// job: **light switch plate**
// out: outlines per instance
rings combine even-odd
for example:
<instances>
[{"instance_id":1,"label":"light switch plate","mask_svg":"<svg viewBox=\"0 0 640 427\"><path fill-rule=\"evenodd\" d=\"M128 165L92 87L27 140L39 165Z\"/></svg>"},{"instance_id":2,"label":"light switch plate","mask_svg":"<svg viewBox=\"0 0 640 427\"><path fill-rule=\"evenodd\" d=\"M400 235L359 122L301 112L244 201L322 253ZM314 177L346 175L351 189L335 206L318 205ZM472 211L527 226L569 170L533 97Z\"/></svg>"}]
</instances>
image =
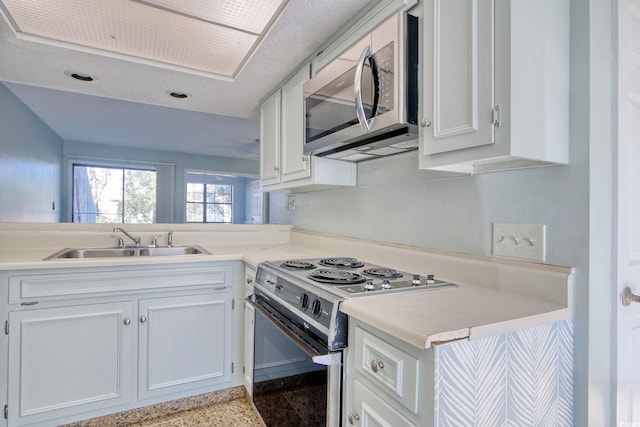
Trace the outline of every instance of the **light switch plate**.
<instances>
[{"instance_id":1,"label":"light switch plate","mask_svg":"<svg viewBox=\"0 0 640 427\"><path fill-rule=\"evenodd\" d=\"M546 255L546 242L545 240L546 228L544 224L515 224L493 223L492 242L492 254L497 256L544 262Z\"/></svg>"}]
</instances>

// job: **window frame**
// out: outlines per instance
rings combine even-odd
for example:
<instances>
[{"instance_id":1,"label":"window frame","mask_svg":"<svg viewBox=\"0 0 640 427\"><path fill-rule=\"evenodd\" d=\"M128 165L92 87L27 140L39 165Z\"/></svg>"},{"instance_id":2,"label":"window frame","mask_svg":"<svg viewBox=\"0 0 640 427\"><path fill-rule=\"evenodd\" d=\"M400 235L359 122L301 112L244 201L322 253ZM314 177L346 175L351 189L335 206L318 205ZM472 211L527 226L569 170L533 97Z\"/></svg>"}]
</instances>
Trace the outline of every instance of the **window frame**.
<instances>
[{"instance_id":1,"label":"window frame","mask_svg":"<svg viewBox=\"0 0 640 427\"><path fill-rule=\"evenodd\" d=\"M73 182L74 174L74 167L78 166L102 168L125 169L151 171L156 172L156 183L157 181L157 167L155 163L145 162L120 161L116 160L98 159L75 157L67 159L67 184L65 187L65 203L66 211L64 217L67 222L78 224L83 224L78 222L73 222L73 196L74 186ZM158 215L158 189L156 186L156 205L154 219L153 223L156 223L156 219ZM112 224L124 224L114 222Z\"/></svg>"},{"instance_id":2,"label":"window frame","mask_svg":"<svg viewBox=\"0 0 640 427\"><path fill-rule=\"evenodd\" d=\"M233 183L223 182L209 183L211 182L203 182L187 181L187 190L185 193L185 223L194 224L200 223L207 224L228 224L233 223L235 190L235 186ZM207 202L208 186L225 186L230 187L231 193L231 197L230 202ZM207 206L224 205L230 207L230 221L208 221L207 211L208 212ZM196 205L201 205L203 209L203 221L187 221L188 211L187 207L191 204ZM189 201L188 197L189 193L188 188L189 184L199 184L203 186L202 195L202 202Z\"/></svg>"}]
</instances>

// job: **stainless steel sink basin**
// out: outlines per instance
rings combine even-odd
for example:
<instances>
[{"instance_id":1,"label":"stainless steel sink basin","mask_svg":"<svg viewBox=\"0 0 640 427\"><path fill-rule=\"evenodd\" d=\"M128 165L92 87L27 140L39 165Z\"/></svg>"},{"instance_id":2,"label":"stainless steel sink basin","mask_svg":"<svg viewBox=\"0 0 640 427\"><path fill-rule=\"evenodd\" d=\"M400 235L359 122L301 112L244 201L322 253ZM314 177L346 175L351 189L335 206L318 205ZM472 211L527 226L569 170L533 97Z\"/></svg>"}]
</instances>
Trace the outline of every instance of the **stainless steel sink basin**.
<instances>
[{"instance_id":1,"label":"stainless steel sink basin","mask_svg":"<svg viewBox=\"0 0 640 427\"><path fill-rule=\"evenodd\" d=\"M175 247L162 247L140 248L94 248L74 249L70 248L64 249L44 258L44 260L75 259L100 258L126 257L141 256L170 256L183 255L206 254L211 254L199 246L177 246Z\"/></svg>"},{"instance_id":2,"label":"stainless steel sink basin","mask_svg":"<svg viewBox=\"0 0 640 427\"><path fill-rule=\"evenodd\" d=\"M180 255L203 254L210 254L209 252L198 246L179 246L177 247L162 247L146 248L140 249L139 256L171 256Z\"/></svg>"}]
</instances>

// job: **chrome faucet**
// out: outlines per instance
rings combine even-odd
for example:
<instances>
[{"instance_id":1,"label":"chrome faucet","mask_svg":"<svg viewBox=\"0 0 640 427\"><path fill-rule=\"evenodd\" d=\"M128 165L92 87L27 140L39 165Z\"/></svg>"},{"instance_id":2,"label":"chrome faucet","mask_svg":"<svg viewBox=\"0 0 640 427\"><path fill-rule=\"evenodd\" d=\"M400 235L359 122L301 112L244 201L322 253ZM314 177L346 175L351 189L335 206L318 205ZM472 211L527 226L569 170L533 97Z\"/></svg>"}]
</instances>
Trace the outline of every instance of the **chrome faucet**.
<instances>
[{"instance_id":1,"label":"chrome faucet","mask_svg":"<svg viewBox=\"0 0 640 427\"><path fill-rule=\"evenodd\" d=\"M141 244L141 238L139 237L134 237L128 233L128 232L123 229L118 227L114 227L113 230L113 232L120 232L132 240L133 240L136 246L140 246ZM120 239L119 244L121 241Z\"/></svg>"}]
</instances>

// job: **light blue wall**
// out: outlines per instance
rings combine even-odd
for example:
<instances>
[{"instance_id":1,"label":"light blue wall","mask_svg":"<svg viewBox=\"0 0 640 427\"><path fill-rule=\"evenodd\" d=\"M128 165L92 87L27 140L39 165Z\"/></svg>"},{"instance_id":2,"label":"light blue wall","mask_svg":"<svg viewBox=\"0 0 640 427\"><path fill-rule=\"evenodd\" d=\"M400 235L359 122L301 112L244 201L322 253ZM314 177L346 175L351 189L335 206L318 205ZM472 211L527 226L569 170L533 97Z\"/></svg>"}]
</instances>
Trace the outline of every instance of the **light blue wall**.
<instances>
[{"instance_id":1,"label":"light blue wall","mask_svg":"<svg viewBox=\"0 0 640 427\"><path fill-rule=\"evenodd\" d=\"M238 159L155 150L148 150L73 141L63 141L63 154L65 159L75 158L73 157L86 158L119 160L137 162L164 163L172 163L176 165L175 201L175 223L184 222L185 189L185 170L211 171L224 174L247 175L259 176L259 164L258 160ZM65 180L70 180L69 169L69 162L65 161L63 167ZM66 184L63 188L63 199L67 200L67 187ZM238 218L240 222L244 218Z\"/></svg>"},{"instance_id":2,"label":"light blue wall","mask_svg":"<svg viewBox=\"0 0 640 427\"><path fill-rule=\"evenodd\" d=\"M62 149L62 140L0 82L0 222L55 222L59 220L60 194L60 165Z\"/></svg>"},{"instance_id":3,"label":"light blue wall","mask_svg":"<svg viewBox=\"0 0 640 427\"><path fill-rule=\"evenodd\" d=\"M358 164L358 187L297 194L297 211L291 212L293 225L298 228L465 253L489 255L491 251L491 226L493 222L547 224L547 263L575 266L576 292L574 374L575 390L575 425L609 425L611 413L610 328L611 322L609 303L613 295L609 281L594 282L593 289L589 289L589 273L595 269L607 278L610 259L600 258L599 265L590 266L590 227L600 227L611 234L611 221L595 225L589 222L607 215L611 207L611 156L612 148L610 122L611 80L590 80L590 69L599 66L610 67L610 57L599 55L611 46L591 47L590 38L611 30L608 14L612 10L611 1L599 2L599 12L590 14L590 6L598 1L571 0L571 135L570 165L493 173L438 180L438 174L418 170L417 152ZM596 184L606 187L590 206L591 187ZM607 155L590 158L591 145L601 147ZM601 291L604 300L590 302L590 292ZM601 241L602 249L605 257L610 251L610 241ZM596 106L605 110L595 118L590 111ZM604 134L604 138L594 139L596 132Z\"/></svg>"}]
</instances>

